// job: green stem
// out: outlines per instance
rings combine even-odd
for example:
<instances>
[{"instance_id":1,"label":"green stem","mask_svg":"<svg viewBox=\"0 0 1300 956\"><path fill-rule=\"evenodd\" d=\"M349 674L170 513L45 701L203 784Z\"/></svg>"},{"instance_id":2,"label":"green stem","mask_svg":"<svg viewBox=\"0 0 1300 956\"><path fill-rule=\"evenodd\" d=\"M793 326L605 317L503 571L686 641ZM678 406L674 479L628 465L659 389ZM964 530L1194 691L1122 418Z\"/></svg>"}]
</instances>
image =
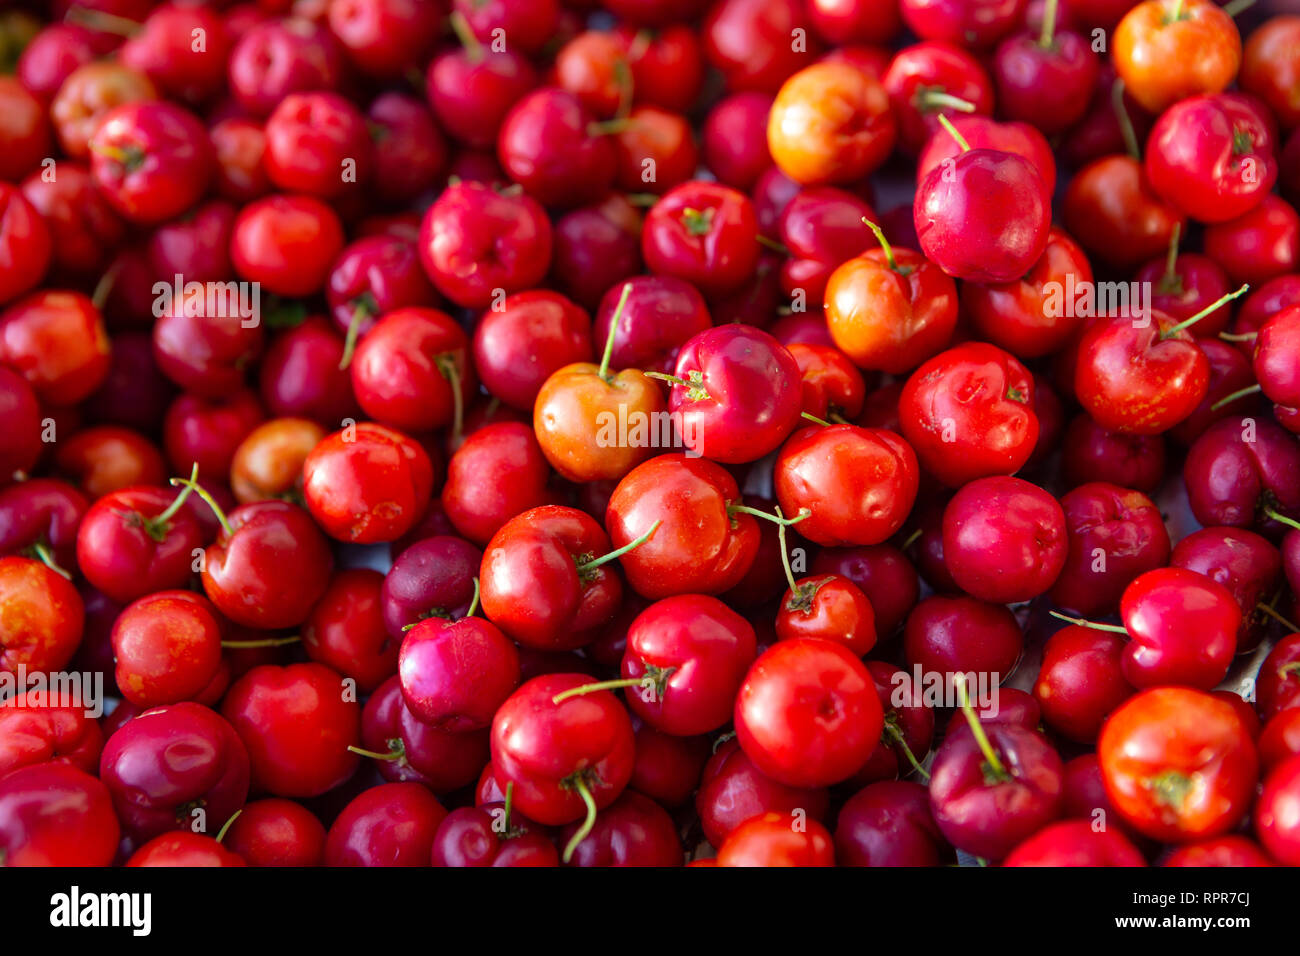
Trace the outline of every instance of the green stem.
<instances>
[{"instance_id":1,"label":"green stem","mask_svg":"<svg viewBox=\"0 0 1300 956\"><path fill-rule=\"evenodd\" d=\"M817 417L807 412L801 412L801 417L818 425L826 427L830 427L831 423L828 421Z\"/></svg>"},{"instance_id":2,"label":"green stem","mask_svg":"<svg viewBox=\"0 0 1300 956\"><path fill-rule=\"evenodd\" d=\"M1264 513L1272 519L1295 529L1300 530L1300 522L1285 515L1271 508L1265 508Z\"/></svg>"},{"instance_id":3,"label":"green stem","mask_svg":"<svg viewBox=\"0 0 1300 956\"><path fill-rule=\"evenodd\" d=\"M976 112L977 108L976 104L939 89L924 89L917 95L916 102L923 112L931 112L937 109L950 109L961 113L972 114Z\"/></svg>"},{"instance_id":4,"label":"green stem","mask_svg":"<svg viewBox=\"0 0 1300 956\"><path fill-rule=\"evenodd\" d=\"M692 388L691 383L677 376L671 374L654 371L648 371L644 373L647 377L687 388Z\"/></svg>"},{"instance_id":5,"label":"green stem","mask_svg":"<svg viewBox=\"0 0 1300 956\"><path fill-rule=\"evenodd\" d=\"M906 551L920 539L923 534L924 528L918 528L900 545L900 550Z\"/></svg>"},{"instance_id":6,"label":"green stem","mask_svg":"<svg viewBox=\"0 0 1300 956\"><path fill-rule=\"evenodd\" d=\"M482 45L471 29L467 20L461 12L453 10L449 17L451 27L465 51L471 63L481 62L484 57L484 50Z\"/></svg>"},{"instance_id":7,"label":"green stem","mask_svg":"<svg viewBox=\"0 0 1300 956\"><path fill-rule=\"evenodd\" d=\"M609 369L618 325L632 289L631 283L625 283L621 291L619 299L612 317L598 373L600 378L608 384L611 380Z\"/></svg>"},{"instance_id":8,"label":"green stem","mask_svg":"<svg viewBox=\"0 0 1300 956\"><path fill-rule=\"evenodd\" d=\"M173 486L188 486L207 504L214 514L227 538L234 533L225 514L213 497L194 479L187 479L171 478L169 483Z\"/></svg>"},{"instance_id":9,"label":"green stem","mask_svg":"<svg viewBox=\"0 0 1300 956\"><path fill-rule=\"evenodd\" d=\"M300 642L301 638L297 636L292 637L267 639L227 641L221 641L222 648L237 649L247 649L269 647L278 647Z\"/></svg>"},{"instance_id":10,"label":"green stem","mask_svg":"<svg viewBox=\"0 0 1300 956\"><path fill-rule=\"evenodd\" d=\"M471 604L465 616L470 617L474 616L479 607L481 592L479 577L473 577L473 583L474 589Z\"/></svg>"},{"instance_id":11,"label":"green stem","mask_svg":"<svg viewBox=\"0 0 1300 956\"><path fill-rule=\"evenodd\" d=\"M783 255L790 255L789 249L783 244L767 236L760 233L757 238L759 244Z\"/></svg>"},{"instance_id":12,"label":"green stem","mask_svg":"<svg viewBox=\"0 0 1300 956\"><path fill-rule=\"evenodd\" d=\"M594 798L583 779L579 777L575 780L574 785L586 806L587 814L583 823L575 833L565 848L562 859L567 864L571 859L577 847L590 833L594 826L598 811Z\"/></svg>"},{"instance_id":13,"label":"green stem","mask_svg":"<svg viewBox=\"0 0 1300 956\"><path fill-rule=\"evenodd\" d=\"M787 518L776 516L742 504L727 503L727 510L729 517L737 513L743 513L770 521L780 525L794 525L804 520L811 515L811 509L803 508L795 518Z\"/></svg>"},{"instance_id":14,"label":"green stem","mask_svg":"<svg viewBox=\"0 0 1300 956\"><path fill-rule=\"evenodd\" d=\"M601 691L609 691L637 686L645 685L645 678L621 678L586 684L571 688L552 697L552 704L557 705L570 698L589 694Z\"/></svg>"},{"instance_id":15,"label":"green stem","mask_svg":"<svg viewBox=\"0 0 1300 956\"><path fill-rule=\"evenodd\" d=\"M400 759L404 755L404 750L394 750L387 753L380 753L355 746L349 745L346 750L362 756L377 760L388 761L395 761Z\"/></svg>"},{"instance_id":16,"label":"green stem","mask_svg":"<svg viewBox=\"0 0 1300 956\"><path fill-rule=\"evenodd\" d=\"M222 842L235 821L242 813L243 808L235 811L220 829L215 838L218 843Z\"/></svg>"},{"instance_id":17,"label":"green stem","mask_svg":"<svg viewBox=\"0 0 1300 956\"><path fill-rule=\"evenodd\" d=\"M153 518L151 522L162 529L179 510L192 492L197 479L199 469L197 462L193 462L189 482L182 491L165 510Z\"/></svg>"},{"instance_id":18,"label":"green stem","mask_svg":"<svg viewBox=\"0 0 1300 956\"><path fill-rule=\"evenodd\" d=\"M1046 0L1039 42L1039 46L1044 49L1051 49L1054 42L1054 34L1057 17L1058 0Z\"/></svg>"},{"instance_id":19,"label":"green stem","mask_svg":"<svg viewBox=\"0 0 1300 956\"><path fill-rule=\"evenodd\" d=\"M1104 624L1090 621L1086 619L1069 616L1054 610L1049 613L1057 619L1079 626L1116 633L1127 634L1127 629L1123 626Z\"/></svg>"},{"instance_id":20,"label":"green stem","mask_svg":"<svg viewBox=\"0 0 1300 956\"><path fill-rule=\"evenodd\" d=\"M580 574L584 574L613 560L620 557L645 543L655 532L662 523L662 519L657 519L651 526L649 530L636 539L619 548L593 560L578 564L578 570Z\"/></svg>"},{"instance_id":21,"label":"green stem","mask_svg":"<svg viewBox=\"0 0 1300 956\"><path fill-rule=\"evenodd\" d=\"M511 780L507 785L505 793L504 806L504 814L503 818L504 832L508 836L511 832L511 818L513 806L513 790L514 784Z\"/></svg>"},{"instance_id":22,"label":"green stem","mask_svg":"<svg viewBox=\"0 0 1300 956\"><path fill-rule=\"evenodd\" d=\"M901 749L904 756L913 768L917 772L928 782L931 778L930 773L923 767L909 747L901 730L893 723L886 721L885 730L891 737L895 746Z\"/></svg>"},{"instance_id":23,"label":"green stem","mask_svg":"<svg viewBox=\"0 0 1300 956\"><path fill-rule=\"evenodd\" d=\"M1112 106L1115 112L1127 153L1134 159L1141 161L1141 150L1136 133L1124 102L1125 85L1123 79L1116 79L1112 89Z\"/></svg>"},{"instance_id":24,"label":"green stem","mask_svg":"<svg viewBox=\"0 0 1300 956\"><path fill-rule=\"evenodd\" d=\"M1226 294L1191 317L1161 333L1160 340L1166 340L1185 330L1200 321L1226 304L1245 294L1250 288L1249 284L1243 284L1240 288L1233 292Z\"/></svg>"},{"instance_id":25,"label":"green stem","mask_svg":"<svg viewBox=\"0 0 1300 956\"><path fill-rule=\"evenodd\" d=\"M1254 6L1257 0L1232 0L1232 2L1227 3L1222 7L1222 11L1233 19L1246 10Z\"/></svg>"},{"instance_id":26,"label":"green stem","mask_svg":"<svg viewBox=\"0 0 1300 956\"><path fill-rule=\"evenodd\" d=\"M1253 332L1237 333L1224 332L1219 334L1220 339L1231 343L1244 342L1255 340L1258 336L1258 331Z\"/></svg>"},{"instance_id":27,"label":"green stem","mask_svg":"<svg viewBox=\"0 0 1300 956\"><path fill-rule=\"evenodd\" d=\"M1181 284L1176 268L1182 227L1182 223L1175 223L1172 233L1167 255L1165 272L1162 280L1161 287L1163 291L1172 292L1180 288Z\"/></svg>"},{"instance_id":28,"label":"green stem","mask_svg":"<svg viewBox=\"0 0 1300 956\"><path fill-rule=\"evenodd\" d=\"M1262 386L1255 384L1238 390L1215 402L1211 407L1211 411L1217 411L1229 404L1239 399L1262 391Z\"/></svg>"},{"instance_id":29,"label":"green stem","mask_svg":"<svg viewBox=\"0 0 1300 956\"><path fill-rule=\"evenodd\" d=\"M798 596L798 587L792 569L787 550L786 523L778 523L778 529L779 549L785 574L792 594ZM778 516L782 516L779 506L776 510Z\"/></svg>"},{"instance_id":30,"label":"green stem","mask_svg":"<svg viewBox=\"0 0 1300 956\"><path fill-rule=\"evenodd\" d=\"M71 574L57 563L50 548L43 542L38 541L31 546L31 550L44 565L67 580L71 580Z\"/></svg>"},{"instance_id":31,"label":"green stem","mask_svg":"<svg viewBox=\"0 0 1300 956\"><path fill-rule=\"evenodd\" d=\"M971 703L966 688L966 679L964 674L959 674L954 678L959 697L959 703L978 746L984 755L989 768L996 777L1005 780L1011 779L1000 759L984 731Z\"/></svg>"},{"instance_id":32,"label":"green stem","mask_svg":"<svg viewBox=\"0 0 1300 956\"><path fill-rule=\"evenodd\" d=\"M449 354L437 356L435 363L440 372L447 380L452 394L453 408L453 421L451 439L454 448L458 446L463 432L464 404L461 383L460 367L455 355Z\"/></svg>"},{"instance_id":33,"label":"green stem","mask_svg":"<svg viewBox=\"0 0 1300 956\"><path fill-rule=\"evenodd\" d=\"M359 336L360 325L374 314L367 304L359 304L354 309L353 314L346 331L344 349L338 366L339 370L345 370L349 367L354 355Z\"/></svg>"},{"instance_id":34,"label":"green stem","mask_svg":"<svg viewBox=\"0 0 1300 956\"><path fill-rule=\"evenodd\" d=\"M1256 607L1268 616L1285 626L1292 632L1300 632L1300 627L1282 615L1269 605L1261 603Z\"/></svg>"},{"instance_id":35,"label":"green stem","mask_svg":"<svg viewBox=\"0 0 1300 956\"><path fill-rule=\"evenodd\" d=\"M963 152L968 152L972 149L969 144L948 119L946 115L941 113L937 116L939 122L949 134L957 143Z\"/></svg>"},{"instance_id":36,"label":"green stem","mask_svg":"<svg viewBox=\"0 0 1300 956\"><path fill-rule=\"evenodd\" d=\"M902 270L898 267L892 247L879 225L865 217L861 220L873 233L885 255L889 269L901 275L907 275L907 271Z\"/></svg>"}]
</instances>

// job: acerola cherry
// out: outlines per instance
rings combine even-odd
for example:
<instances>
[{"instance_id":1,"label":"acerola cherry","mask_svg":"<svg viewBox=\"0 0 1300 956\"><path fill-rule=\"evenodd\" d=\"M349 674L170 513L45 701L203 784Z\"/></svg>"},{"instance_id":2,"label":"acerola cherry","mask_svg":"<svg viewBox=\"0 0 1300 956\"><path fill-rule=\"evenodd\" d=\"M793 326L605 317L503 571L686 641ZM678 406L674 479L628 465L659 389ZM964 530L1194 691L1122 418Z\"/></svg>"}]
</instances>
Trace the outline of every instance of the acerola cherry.
<instances>
[{"instance_id":1,"label":"acerola cherry","mask_svg":"<svg viewBox=\"0 0 1300 956\"><path fill-rule=\"evenodd\" d=\"M21 665L31 672L53 672L61 670L68 663L80 643L84 626L84 604L76 589L66 577L48 567L40 561L20 556L0 557L0 669L15 673Z\"/></svg>"},{"instance_id":2,"label":"acerola cherry","mask_svg":"<svg viewBox=\"0 0 1300 956\"><path fill-rule=\"evenodd\" d=\"M125 104L103 114L88 145L91 155L91 173L97 187L118 212L132 222L149 225L170 219L193 206L205 193L214 164L213 150L204 125L189 111L168 102L151 101Z\"/></svg>"},{"instance_id":3,"label":"acerola cherry","mask_svg":"<svg viewBox=\"0 0 1300 956\"><path fill-rule=\"evenodd\" d=\"M435 834L448 813L427 789L417 783L387 783L365 790L345 806L330 828L325 845L325 865L330 866L360 866L411 867L428 865Z\"/></svg>"},{"instance_id":4,"label":"acerola cherry","mask_svg":"<svg viewBox=\"0 0 1300 956\"><path fill-rule=\"evenodd\" d=\"M761 772L784 784L801 787L819 787L845 780L861 769L878 742L884 725L883 712L871 676L859 659L843 645L822 639L802 638L778 642L757 659L746 676L735 701L736 740Z\"/></svg>"},{"instance_id":5,"label":"acerola cherry","mask_svg":"<svg viewBox=\"0 0 1300 956\"><path fill-rule=\"evenodd\" d=\"M719 849L717 865L729 867L774 867L789 866L810 867L834 865L834 846L830 832L818 821L799 818L799 826L795 825L795 817L771 812L750 819L732 831Z\"/></svg>"},{"instance_id":6,"label":"acerola cherry","mask_svg":"<svg viewBox=\"0 0 1300 956\"><path fill-rule=\"evenodd\" d=\"M842 866L940 866L951 853L931 814L928 794L925 787L914 782L888 780L870 784L848 800L838 814L834 838L837 863Z\"/></svg>"},{"instance_id":7,"label":"acerola cherry","mask_svg":"<svg viewBox=\"0 0 1300 956\"><path fill-rule=\"evenodd\" d=\"M270 798L247 803L228 831L225 842L232 851L243 857L250 866L318 866L323 862L326 830L314 814L294 801L277 798Z\"/></svg>"},{"instance_id":8,"label":"acerola cherry","mask_svg":"<svg viewBox=\"0 0 1300 956\"><path fill-rule=\"evenodd\" d=\"M441 503L457 532L480 546L485 545L508 520L523 512L552 500L546 488L550 471L531 427L520 422L506 421L484 426L469 436L451 458L441 496Z\"/></svg>"},{"instance_id":9,"label":"acerola cherry","mask_svg":"<svg viewBox=\"0 0 1300 956\"><path fill-rule=\"evenodd\" d=\"M759 255L758 228L754 206L745 195L720 184L693 180L675 187L662 197L647 215L642 234L642 254L649 271L689 281L707 295L719 295L735 291L754 274Z\"/></svg>"},{"instance_id":10,"label":"acerola cherry","mask_svg":"<svg viewBox=\"0 0 1300 956\"><path fill-rule=\"evenodd\" d=\"M0 855L7 866L19 867L26 866L109 866L117 852L120 831L108 788L93 776L64 763L47 763L19 768L0 779Z\"/></svg>"},{"instance_id":11,"label":"acerola cherry","mask_svg":"<svg viewBox=\"0 0 1300 956\"><path fill-rule=\"evenodd\" d=\"M145 708L197 699L216 677L221 660L222 625L214 607L208 600L189 591L159 591L141 598L127 607L114 623L112 635L113 652L116 663L115 680L123 695L134 704Z\"/></svg>"},{"instance_id":12,"label":"acerola cherry","mask_svg":"<svg viewBox=\"0 0 1300 956\"><path fill-rule=\"evenodd\" d=\"M1053 730L1072 740L1087 744L1094 742L1105 720L1114 709L1135 692L1123 675L1124 641L1118 636L1082 626L1069 626L1057 632L1047 642L1033 692L1042 710L1043 720Z\"/></svg>"}]
</instances>

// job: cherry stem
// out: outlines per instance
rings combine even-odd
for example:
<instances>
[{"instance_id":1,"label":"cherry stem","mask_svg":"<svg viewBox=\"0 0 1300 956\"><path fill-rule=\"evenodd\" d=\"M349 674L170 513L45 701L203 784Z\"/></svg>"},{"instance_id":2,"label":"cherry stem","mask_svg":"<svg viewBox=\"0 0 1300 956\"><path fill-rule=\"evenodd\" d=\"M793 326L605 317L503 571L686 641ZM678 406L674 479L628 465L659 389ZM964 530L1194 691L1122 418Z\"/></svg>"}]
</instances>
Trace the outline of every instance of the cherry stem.
<instances>
[{"instance_id":1,"label":"cherry stem","mask_svg":"<svg viewBox=\"0 0 1300 956\"><path fill-rule=\"evenodd\" d=\"M1044 49L1049 49L1053 46L1055 29L1057 17L1058 0L1046 0L1039 42L1039 46Z\"/></svg>"},{"instance_id":2,"label":"cherry stem","mask_svg":"<svg viewBox=\"0 0 1300 956\"><path fill-rule=\"evenodd\" d=\"M790 251L787 246L780 242L760 233L757 237L758 244L783 255L790 255Z\"/></svg>"},{"instance_id":3,"label":"cherry stem","mask_svg":"<svg viewBox=\"0 0 1300 956\"><path fill-rule=\"evenodd\" d=\"M777 516L745 505L728 503L727 510L730 517L737 513L743 513L770 521L781 526L794 525L808 518L811 514L810 508L802 508L795 518L785 518L780 515L779 508Z\"/></svg>"},{"instance_id":4,"label":"cherry stem","mask_svg":"<svg viewBox=\"0 0 1300 956\"><path fill-rule=\"evenodd\" d=\"M801 412L801 417L821 426L830 427L831 423L828 421L813 415L807 412Z\"/></svg>"},{"instance_id":5,"label":"cherry stem","mask_svg":"<svg viewBox=\"0 0 1300 956\"><path fill-rule=\"evenodd\" d=\"M1283 680L1288 680L1292 674L1300 675L1300 661L1296 661L1282 666L1278 670L1278 676Z\"/></svg>"},{"instance_id":6,"label":"cherry stem","mask_svg":"<svg viewBox=\"0 0 1300 956\"><path fill-rule=\"evenodd\" d=\"M1233 19L1241 13L1255 5L1256 0L1232 0L1232 2L1227 3L1222 7L1222 11Z\"/></svg>"},{"instance_id":7,"label":"cherry stem","mask_svg":"<svg viewBox=\"0 0 1300 956\"><path fill-rule=\"evenodd\" d=\"M388 761L394 761L400 759L403 754L403 750L394 750L387 753L380 753L355 746L349 745L346 750L362 756L377 760Z\"/></svg>"},{"instance_id":8,"label":"cherry stem","mask_svg":"<svg viewBox=\"0 0 1300 956\"><path fill-rule=\"evenodd\" d=\"M895 256L891 245L879 225L863 216L862 221L873 233L885 255L890 270L897 273L901 272L897 264Z\"/></svg>"},{"instance_id":9,"label":"cherry stem","mask_svg":"<svg viewBox=\"0 0 1300 956\"><path fill-rule=\"evenodd\" d=\"M513 806L513 790L514 784L511 780L507 785L505 793L503 822L505 834L509 836L511 828L510 825Z\"/></svg>"},{"instance_id":10,"label":"cherry stem","mask_svg":"<svg viewBox=\"0 0 1300 956\"><path fill-rule=\"evenodd\" d=\"M1135 160L1141 160L1141 151L1136 133L1124 102L1125 85L1123 79L1117 79L1112 88L1112 106L1115 111L1127 152Z\"/></svg>"},{"instance_id":11,"label":"cherry stem","mask_svg":"<svg viewBox=\"0 0 1300 956\"><path fill-rule=\"evenodd\" d=\"M1211 411L1217 411L1229 404L1239 399L1258 392L1262 391L1262 387L1256 384L1238 390L1217 401L1211 405Z\"/></svg>"},{"instance_id":12,"label":"cherry stem","mask_svg":"<svg viewBox=\"0 0 1300 956\"><path fill-rule=\"evenodd\" d=\"M1068 616L1054 610L1049 613L1057 619L1079 626L1116 633L1128 634L1127 629L1121 626L1093 622L1086 619Z\"/></svg>"},{"instance_id":13,"label":"cherry stem","mask_svg":"<svg viewBox=\"0 0 1300 956\"><path fill-rule=\"evenodd\" d=\"M215 838L218 843L222 842L235 821L242 813L243 808L235 811L224 824L218 832Z\"/></svg>"},{"instance_id":14,"label":"cherry stem","mask_svg":"<svg viewBox=\"0 0 1300 956\"><path fill-rule=\"evenodd\" d=\"M584 780L579 776L574 782L574 787L578 792L586 806L587 812L586 818L570 840L564 851L562 859L566 864L570 861L577 847L590 833L594 826L598 810L594 798Z\"/></svg>"},{"instance_id":15,"label":"cherry stem","mask_svg":"<svg viewBox=\"0 0 1300 956\"><path fill-rule=\"evenodd\" d=\"M31 547L32 551L44 565L67 580L71 580L71 574L57 563L50 548L44 542L36 542Z\"/></svg>"},{"instance_id":16,"label":"cherry stem","mask_svg":"<svg viewBox=\"0 0 1300 956\"><path fill-rule=\"evenodd\" d=\"M917 528L901 545L900 550L906 551L920 539L923 533L923 528Z\"/></svg>"},{"instance_id":17,"label":"cherry stem","mask_svg":"<svg viewBox=\"0 0 1300 956\"><path fill-rule=\"evenodd\" d=\"M481 593L480 580L478 577L473 577L473 584L474 588L472 600L465 617L473 617L477 611L479 607Z\"/></svg>"},{"instance_id":18,"label":"cherry stem","mask_svg":"<svg viewBox=\"0 0 1300 956\"><path fill-rule=\"evenodd\" d=\"M127 165L131 158L127 151L118 147L92 141L87 144L87 148L92 152L106 157L121 165Z\"/></svg>"},{"instance_id":19,"label":"cherry stem","mask_svg":"<svg viewBox=\"0 0 1300 956\"><path fill-rule=\"evenodd\" d=\"M91 300L93 305L102 312L117 279L120 266L120 262L116 262L106 270L97 283L92 293Z\"/></svg>"},{"instance_id":20,"label":"cherry stem","mask_svg":"<svg viewBox=\"0 0 1300 956\"><path fill-rule=\"evenodd\" d=\"M626 59L621 57L613 63L613 76L618 89L619 96L615 116L619 119L626 118L631 111L634 91L634 76Z\"/></svg>"},{"instance_id":21,"label":"cherry stem","mask_svg":"<svg viewBox=\"0 0 1300 956\"><path fill-rule=\"evenodd\" d=\"M662 197L657 194L651 193L627 193L624 198L632 205L645 208L652 207L658 203Z\"/></svg>"},{"instance_id":22,"label":"cherry stem","mask_svg":"<svg viewBox=\"0 0 1300 956\"><path fill-rule=\"evenodd\" d=\"M601 566L633 550L648 541L662 523L662 519L657 519L646 532L636 539L619 548L593 560L578 564L578 572L582 574Z\"/></svg>"},{"instance_id":23,"label":"cherry stem","mask_svg":"<svg viewBox=\"0 0 1300 956\"><path fill-rule=\"evenodd\" d=\"M677 376L669 374L652 371L648 371L644 373L648 377L675 385L689 388L693 387L691 383Z\"/></svg>"},{"instance_id":24,"label":"cherry stem","mask_svg":"<svg viewBox=\"0 0 1300 956\"><path fill-rule=\"evenodd\" d=\"M479 63L484 57L484 49L481 43L473 32L465 16L460 11L452 11L449 17L450 24L454 32L465 51L471 63Z\"/></svg>"},{"instance_id":25,"label":"cherry stem","mask_svg":"<svg viewBox=\"0 0 1300 956\"><path fill-rule=\"evenodd\" d=\"M965 673L955 675L954 681L958 695L960 708L963 712L977 743L994 775L1002 778L1011 779L1009 775L984 731L967 693Z\"/></svg>"},{"instance_id":26,"label":"cherry stem","mask_svg":"<svg viewBox=\"0 0 1300 956\"><path fill-rule=\"evenodd\" d=\"M1276 521L1295 529L1300 530L1300 522L1285 515L1271 508L1265 508L1264 511L1266 515Z\"/></svg>"},{"instance_id":27,"label":"cherry stem","mask_svg":"<svg viewBox=\"0 0 1300 956\"><path fill-rule=\"evenodd\" d=\"M1262 603L1257 605L1257 609L1286 627L1293 632L1300 632L1300 627L1282 615L1269 605Z\"/></svg>"},{"instance_id":28,"label":"cherry stem","mask_svg":"<svg viewBox=\"0 0 1300 956\"><path fill-rule=\"evenodd\" d=\"M945 114L940 113L938 116L938 121L953 138L961 148L963 152L967 152L971 151L971 147L964 137L959 133Z\"/></svg>"},{"instance_id":29,"label":"cherry stem","mask_svg":"<svg viewBox=\"0 0 1300 956\"><path fill-rule=\"evenodd\" d=\"M104 11L77 6L72 6L64 17L66 22L96 31L123 37L131 37L139 31L141 24L136 21Z\"/></svg>"},{"instance_id":30,"label":"cherry stem","mask_svg":"<svg viewBox=\"0 0 1300 956\"><path fill-rule=\"evenodd\" d=\"M1179 279L1176 269L1181 235L1182 223L1175 223L1172 233L1167 256L1165 273L1163 277L1163 285L1167 288L1172 288Z\"/></svg>"},{"instance_id":31,"label":"cherry stem","mask_svg":"<svg viewBox=\"0 0 1300 956\"><path fill-rule=\"evenodd\" d=\"M972 114L976 112L978 106L970 101L956 96L939 89L926 89L921 92L917 98L918 103L924 111L936 108L947 108L963 113Z\"/></svg>"},{"instance_id":32,"label":"cherry stem","mask_svg":"<svg viewBox=\"0 0 1300 956\"><path fill-rule=\"evenodd\" d=\"M172 477L169 482L173 486L185 486L191 488L211 509L218 521L224 533L229 537L233 532L226 515L214 498L194 479L182 479Z\"/></svg>"},{"instance_id":33,"label":"cherry stem","mask_svg":"<svg viewBox=\"0 0 1300 956\"><path fill-rule=\"evenodd\" d=\"M572 688L553 696L552 703L557 705L570 698L589 694L601 691L608 691L637 686L643 686L648 682L644 676L640 678L623 678L591 683Z\"/></svg>"},{"instance_id":34,"label":"cherry stem","mask_svg":"<svg viewBox=\"0 0 1300 956\"><path fill-rule=\"evenodd\" d=\"M151 523L158 527L166 526L169 521L179 510L192 492L197 480L199 468L197 462L193 462L189 482L182 491L165 510L153 518Z\"/></svg>"},{"instance_id":35,"label":"cherry stem","mask_svg":"<svg viewBox=\"0 0 1300 956\"><path fill-rule=\"evenodd\" d=\"M1222 332L1218 336L1221 340L1229 342L1243 342L1255 340L1258 336L1258 331L1253 332L1235 333Z\"/></svg>"},{"instance_id":36,"label":"cherry stem","mask_svg":"<svg viewBox=\"0 0 1300 956\"><path fill-rule=\"evenodd\" d=\"M356 306L346 331L344 349L338 367L341 371L347 369L352 361L358 340L361 323L372 316L373 312L367 304L362 303Z\"/></svg>"},{"instance_id":37,"label":"cherry stem","mask_svg":"<svg viewBox=\"0 0 1300 956\"><path fill-rule=\"evenodd\" d=\"M588 123L586 130L588 136L593 138L610 135L616 135L631 128L634 124L631 119L624 117L603 121L595 121Z\"/></svg>"},{"instance_id":38,"label":"cherry stem","mask_svg":"<svg viewBox=\"0 0 1300 956\"><path fill-rule=\"evenodd\" d=\"M785 573L791 592L797 594L798 588L792 569L787 550L786 523L779 523L778 530L779 548ZM776 510L778 517L783 517L779 505Z\"/></svg>"},{"instance_id":39,"label":"cherry stem","mask_svg":"<svg viewBox=\"0 0 1300 956\"><path fill-rule=\"evenodd\" d=\"M897 747L901 749L904 756L915 770L928 782L931 778L930 773L923 767L909 747L901 730L894 724L887 721L885 725L885 729Z\"/></svg>"},{"instance_id":40,"label":"cherry stem","mask_svg":"<svg viewBox=\"0 0 1300 956\"><path fill-rule=\"evenodd\" d=\"M450 354L445 354L437 357L435 363L441 373L448 382L452 394L453 408L453 419L451 439L453 447L459 444L463 432L464 404L461 383L461 377L459 364L455 356Z\"/></svg>"},{"instance_id":41,"label":"cherry stem","mask_svg":"<svg viewBox=\"0 0 1300 956\"><path fill-rule=\"evenodd\" d=\"M1249 284L1243 284L1240 288L1233 292L1226 294L1191 317L1161 333L1160 340L1166 340L1197 323L1229 302L1234 300L1245 294L1250 288Z\"/></svg>"},{"instance_id":42,"label":"cherry stem","mask_svg":"<svg viewBox=\"0 0 1300 956\"><path fill-rule=\"evenodd\" d=\"M606 341L598 374L601 379L607 383L611 381L609 370L617 328L631 291L632 287L630 283L624 283L618 302L610 322L610 326Z\"/></svg>"},{"instance_id":43,"label":"cherry stem","mask_svg":"<svg viewBox=\"0 0 1300 956\"><path fill-rule=\"evenodd\" d=\"M1182 18L1184 0L1175 0L1173 9L1169 16L1169 22L1177 21Z\"/></svg>"},{"instance_id":44,"label":"cherry stem","mask_svg":"<svg viewBox=\"0 0 1300 956\"><path fill-rule=\"evenodd\" d=\"M297 635L293 637L249 640L225 641L220 642L223 648L238 649L246 649L270 647L278 647L300 642L301 638Z\"/></svg>"}]
</instances>

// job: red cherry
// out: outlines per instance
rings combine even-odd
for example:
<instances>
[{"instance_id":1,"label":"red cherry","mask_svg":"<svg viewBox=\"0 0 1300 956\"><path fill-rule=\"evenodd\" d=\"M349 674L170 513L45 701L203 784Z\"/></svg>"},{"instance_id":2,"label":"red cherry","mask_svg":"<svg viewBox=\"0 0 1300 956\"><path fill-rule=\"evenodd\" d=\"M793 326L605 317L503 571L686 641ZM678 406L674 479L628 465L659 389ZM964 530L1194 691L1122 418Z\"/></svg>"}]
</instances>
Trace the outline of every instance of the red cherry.
<instances>
[{"instance_id":1,"label":"red cherry","mask_svg":"<svg viewBox=\"0 0 1300 956\"><path fill-rule=\"evenodd\" d=\"M8 866L108 866L117 852L119 831L108 788L92 776L67 764L47 763L19 768L0 779L0 854Z\"/></svg>"}]
</instances>

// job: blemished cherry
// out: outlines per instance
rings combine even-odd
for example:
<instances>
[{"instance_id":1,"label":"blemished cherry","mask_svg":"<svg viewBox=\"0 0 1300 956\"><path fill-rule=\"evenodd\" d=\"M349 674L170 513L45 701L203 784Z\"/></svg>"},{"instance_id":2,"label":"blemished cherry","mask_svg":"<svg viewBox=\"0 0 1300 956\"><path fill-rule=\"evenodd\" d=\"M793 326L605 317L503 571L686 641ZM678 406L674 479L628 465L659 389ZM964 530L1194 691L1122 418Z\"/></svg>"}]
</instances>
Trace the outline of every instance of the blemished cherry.
<instances>
[{"instance_id":1,"label":"blemished cherry","mask_svg":"<svg viewBox=\"0 0 1300 956\"><path fill-rule=\"evenodd\" d=\"M744 680L735 701L736 733L741 747L761 772L784 784L801 787L821 787L847 779L864 766L883 730L883 713L871 676L859 659L843 645L822 639L801 638L779 641L757 659Z\"/></svg>"},{"instance_id":2,"label":"blemished cherry","mask_svg":"<svg viewBox=\"0 0 1300 956\"><path fill-rule=\"evenodd\" d=\"M222 624L216 610L208 600L190 591L163 591L144 596L128 606L114 623L112 639L116 667L115 680L124 696L138 706L147 708L198 698L216 676L221 658Z\"/></svg>"}]
</instances>

